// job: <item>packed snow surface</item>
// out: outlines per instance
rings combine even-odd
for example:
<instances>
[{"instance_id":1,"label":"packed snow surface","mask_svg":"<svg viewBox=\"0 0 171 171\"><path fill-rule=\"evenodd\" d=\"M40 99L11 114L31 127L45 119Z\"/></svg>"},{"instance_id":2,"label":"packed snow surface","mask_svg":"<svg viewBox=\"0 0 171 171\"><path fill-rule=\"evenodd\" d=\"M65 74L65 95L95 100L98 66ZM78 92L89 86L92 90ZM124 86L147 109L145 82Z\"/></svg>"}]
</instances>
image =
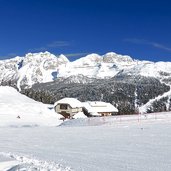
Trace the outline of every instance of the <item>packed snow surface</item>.
<instances>
[{"instance_id":1,"label":"packed snow surface","mask_svg":"<svg viewBox=\"0 0 171 171\"><path fill-rule=\"evenodd\" d=\"M67 122L66 126L63 121L62 126L54 127L8 127L0 128L0 167L8 166L13 171L21 171L25 170L30 171L34 171L38 170L45 171L67 171L71 170L82 171L88 171L92 170L103 171L170 171L171 167L171 113L158 113L160 114L123 116L99 118L76 119Z\"/></svg>"}]
</instances>

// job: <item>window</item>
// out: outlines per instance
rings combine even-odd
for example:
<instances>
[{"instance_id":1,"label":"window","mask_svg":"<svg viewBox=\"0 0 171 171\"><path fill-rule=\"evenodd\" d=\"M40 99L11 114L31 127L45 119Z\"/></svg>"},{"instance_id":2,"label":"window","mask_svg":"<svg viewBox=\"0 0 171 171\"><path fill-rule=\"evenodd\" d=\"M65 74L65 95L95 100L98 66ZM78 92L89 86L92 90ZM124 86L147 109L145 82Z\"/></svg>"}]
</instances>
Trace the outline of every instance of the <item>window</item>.
<instances>
[{"instance_id":1,"label":"window","mask_svg":"<svg viewBox=\"0 0 171 171\"><path fill-rule=\"evenodd\" d=\"M60 104L60 109L65 109L66 111L67 107L67 104Z\"/></svg>"}]
</instances>

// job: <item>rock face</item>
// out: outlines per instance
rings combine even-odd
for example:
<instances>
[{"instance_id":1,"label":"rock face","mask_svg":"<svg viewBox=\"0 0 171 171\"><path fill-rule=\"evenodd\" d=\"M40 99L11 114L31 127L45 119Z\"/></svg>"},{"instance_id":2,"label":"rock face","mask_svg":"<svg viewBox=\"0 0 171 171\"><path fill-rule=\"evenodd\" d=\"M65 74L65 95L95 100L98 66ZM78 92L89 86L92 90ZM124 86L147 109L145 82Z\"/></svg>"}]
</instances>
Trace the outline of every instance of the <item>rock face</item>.
<instances>
[{"instance_id":1,"label":"rock face","mask_svg":"<svg viewBox=\"0 0 171 171\"><path fill-rule=\"evenodd\" d=\"M56 56L48 52L30 53L25 55L25 57L16 57L12 59L4 60L0 60L0 85L10 85L15 87L23 93L39 101L46 103L53 103L63 97L75 97L82 101L91 100L103 100L111 103L118 107L120 114L124 114L142 112L165 111L171 109L171 92L170 88L171 84L171 62L155 62L134 60L129 56L121 55L111 52L101 56L97 54L91 54L71 62L63 55Z\"/></svg>"},{"instance_id":2,"label":"rock face","mask_svg":"<svg viewBox=\"0 0 171 171\"><path fill-rule=\"evenodd\" d=\"M31 54L33 53L29 53L24 57L16 57L12 59L0 61L0 84L5 85L11 85L16 86L20 91L22 87L31 87L33 84L38 83L42 83L51 81L57 78L57 70L58 66L63 65L64 65L69 62L67 58L63 55L58 56L58 57L48 52L43 52L45 53L37 53Z\"/></svg>"}]
</instances>

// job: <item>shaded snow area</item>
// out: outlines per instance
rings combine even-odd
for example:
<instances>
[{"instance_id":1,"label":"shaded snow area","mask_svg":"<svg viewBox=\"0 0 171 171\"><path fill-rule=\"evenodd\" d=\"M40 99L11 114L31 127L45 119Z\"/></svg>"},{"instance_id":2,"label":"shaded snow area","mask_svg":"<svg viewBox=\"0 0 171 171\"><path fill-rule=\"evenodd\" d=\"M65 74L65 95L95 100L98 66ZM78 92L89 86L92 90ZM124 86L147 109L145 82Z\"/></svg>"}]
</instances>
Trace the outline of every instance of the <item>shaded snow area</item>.
<instances>
[{"instance_id":1,"label":"shaded snow area","mask_svg":"<svg viewBox=\"0 0 171 171\"><path fill-rule=\"evenodd\" d=\"M171 171L171 113L162 113L160 114L148 115L146 119L141 118L138 122L137 116L122 116L122 118L111 117L106 118L93 118L89 120L90 124L78 124L81 123L86 123L89 119L77 119L67 122L61 126L55 127L16 127L18 128L8 127L0 128L0 167L4 171L33 171L37 170L46 171L70 170L83 171L115 171ZM119 123L114 121L118 119Z\"/></svg>"},{"instance_id":2,"label":"shaded snow area","mask_svg":"<svg viewBox=\"0 0 171 171\"><path fill-rule=\"evenodd\" d=\"M14 88L6 86L0 86L0 127L8 126L15 127L26 126L24 127L35 126L55 126L60 124L61 123L60 119L59 121L60 115L56 114L54 111L49 109L49 106L39 102L34 101L34 100L29 98L24 95L23 95L18 92Z\"/></svg>"}]
</instances>

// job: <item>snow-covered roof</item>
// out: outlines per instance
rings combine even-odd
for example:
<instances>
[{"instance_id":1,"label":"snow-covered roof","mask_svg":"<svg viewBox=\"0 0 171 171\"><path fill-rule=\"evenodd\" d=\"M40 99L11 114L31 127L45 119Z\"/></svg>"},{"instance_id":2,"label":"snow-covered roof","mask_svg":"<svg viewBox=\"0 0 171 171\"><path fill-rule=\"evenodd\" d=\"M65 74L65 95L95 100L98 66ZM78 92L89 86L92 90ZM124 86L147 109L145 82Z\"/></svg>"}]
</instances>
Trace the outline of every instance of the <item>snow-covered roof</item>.
<instances>
[{"instance_id":1,"label":"snow-covered roof","mask_svg":"<svg viewBox=\"0 0 171 171\"><path fill-rule=\"evenodd\" d=\"M83 118L87 118L87 117L83 112L80 112L76 113L73 117L74 119Z\"/></svg>"},{"instance_id":2,"label":"snow-covered roof","mask_svg":"<svg viewBox=\"0 0 171 171\"><path fill-rule=\"evenodd\" d=\"M90 102L91 101L87 102L83 102L83 107L85 107L89 113L93 113L104 112L118 112L118 109L112 105L112 104L100 101L94 101Z\"/></svg>"},{"instance_id":3,"label":"snow-covered roof","mask_svg":"<svg viewBox=\"0 0 171 171\"><path fill-rule=\"evenodd\" d=\"M83 107L83 104L78 100L74 98L64 98L60 100L55 103L54 106L56 106L58 104L68 104L73 108L79 107Z\"/></svg>"}]
</instances>

